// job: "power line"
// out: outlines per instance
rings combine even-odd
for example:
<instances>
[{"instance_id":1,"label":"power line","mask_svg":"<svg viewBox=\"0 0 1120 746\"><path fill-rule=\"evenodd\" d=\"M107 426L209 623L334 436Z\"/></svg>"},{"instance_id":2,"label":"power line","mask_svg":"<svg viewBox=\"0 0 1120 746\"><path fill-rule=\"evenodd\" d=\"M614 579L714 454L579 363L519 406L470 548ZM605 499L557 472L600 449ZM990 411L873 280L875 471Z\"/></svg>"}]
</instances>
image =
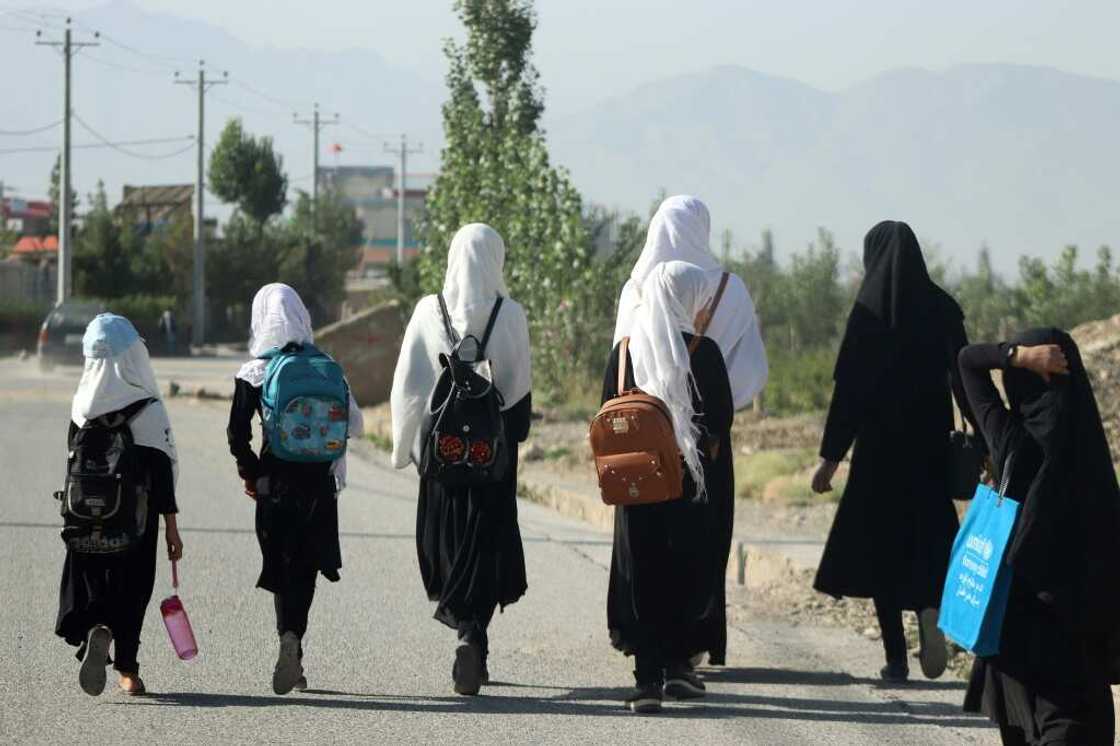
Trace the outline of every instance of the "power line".
<instances>
[{"instance_id":1,"label":"power line","mask_svg":"<svg viewBox=\"0 0 1120 746\"><path fill-rule=\"evenodd\" d=\"M102 66L149 77L164 77L163 73L119 63L114 61L107 60L90 54L88 51L84 53L84 58Z\"/></svg>"},{"instance_id":2,"label":"power line","mask_svg":"<svg viewBox=\"0 0 1120 746\"><path fill-rule=\"evenodd\" d=\"M318 229L318 200L320 141L320 132L325 127L339 124L340 120L339 116L336 112L331 118L325 119L321 118L318 103L314 103L312 119L300 119L297 113L293 115L293 120L296 124L305 125L311 128L313 132L313 171L314 175L312 186L312 215L314 228Z\"/></svg>"},{"instance_id":3,"label":"power line","mask_svg":"<svg viewBox=\"0 0 1120 746\"><path fill-rule=\"evenodd\" d=\"M61 118L49 124L40 127L24 130L0 130L0 135L5 136L25 136L39 133L58 127L62 122Z\"/></svg>"},{"instance_id":4,"label":"power line","mask_svg":"<svg viewBox=\"0 0 1120 746\"><path fill-rule=\"evenodd\" d=\"M272 103L283 107L289 110L296 108L300 105L293 101L289 101L275 97L251 86L241 81L234 81L234 85L248 92Z\"/></svg>"},{"instance_id":5,"label":"power line","mask_svg":"<svg viewBox=\"0 0 1120 746\"><path fill-rule=\"evenodd\" d=\"M162 144L190 141L192 142L183 150L163 155L158 157L170 157L194 147L193 136L170 138L156 138L108 142L91 143L71 145L71 149L77 150L98 149L108 148L115 149L126 146L138 146ZM0 149L0 154L10 154L48 152L55 152L61 150L60 146L30 146L26 147ZM141 154L125 153L134 157L149 158L154 157Z\"/></svg>"},{"instance_id":6,"label":"power line","mask_svg":"<svg viewBox=\"0 0 1120 746\"><path fill-rule=\"evenodd\" d=\"M78 115L74 114L73 116L80 126L89 133L103 145L130 157L146 160L161 160L172 157L188 150L193 146L189 145L185 148L171 153L159 155L150 155L127 150L122 147L118 144L112 142L107 138L95 130ZM191 135L184 138L179 138L179 140L195 140Z\"/></svg>"}]
</instances>

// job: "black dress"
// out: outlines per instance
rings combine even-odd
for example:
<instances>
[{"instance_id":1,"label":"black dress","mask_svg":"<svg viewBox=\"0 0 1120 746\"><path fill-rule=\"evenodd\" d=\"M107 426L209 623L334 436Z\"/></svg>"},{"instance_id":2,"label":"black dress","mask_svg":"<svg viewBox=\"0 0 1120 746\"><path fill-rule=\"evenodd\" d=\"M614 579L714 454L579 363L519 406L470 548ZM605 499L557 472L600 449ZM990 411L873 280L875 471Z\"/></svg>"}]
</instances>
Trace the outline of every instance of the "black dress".
<instances>
[{"instance_id":1,"label":"black dress","mask_svg":"<svg viewBox=\"0 0 1120 746\"><path fill-rule=\"evenodd\" d=\"M139 673L138 652L143 621L153 590L155 578L160 515L177 513L172 462L162 450L135 445L140 459L151 480L146 530L138 545L122 556L104 556L75 553L67 549L61 578L59 608L55 631L71 645L79 647L78 657L82 659L87 635L92 626L103 624L112 630L114 667L119 673ZM78 428L71 421L67 443L71 441Z\"/></svg>"},{"instance_id":2,"label":"black dress","mask_svg":"<svg viewBox=\"0 0 1120 746\"><path fill-rule=\"evenodd\" d=\"M1054 583L1017 560L1030 554L1030 546L1014 555L1015 540L1006 558L1014 572L998 655L975 660L965 701L966 711L982 712L1003 729L1006 743L1065 743L1104 746L1113 744L1113 706L1109 684L1107 642L1084 625L1084 619L1108 616L1107 609L1088 610L1082 583L1095 572L1086 567L1064 566ZM1090 454L1094 448L1078 444L1078 425L1042 411L1041 441L1031 434L1032 427L1016 410L1008 411L989 374L994 368L1007 371L1004 380L1012 401L1019 399L1019 379L1032 386L1024 371L1007 369L1008 345L979 344L966 347L959 356L964 385L998 470L1013 450L1014 458L1007 495L1024 503L1014 537L1022 540L1034 515L1047 510L1037 491L1045 482L1046 463L1063 460L1061 481L1067 483L1094 470L1065 460ZM1088 532L1064 538L1065 546L1048 552L1048 565L1061 566L1087 544ZM1067 504L1058 515L1045 515L1048 535L1062 530L1060 523L1074 515L1075 507ZM1116 594L1116 569L1113 563L1111 588L1088 591L1094 595ZM1115 477L1095 489L1115 497ZM1115 527L1115 511L1096 518ZM1071 377L1077 378L1076 366L1070 351ZM1092 485L1075 488L1075 493L1093 490ZM1104 467L1112 471L1105 447ZM1032 343L1059 343L1058 337ZM1067 404L1052 409L1073 409ZM1096 439L1103 442L1103 430Z\"/></svg>"},{"instance_id":3,"label":"black dress","mask_svg":"<svg viewBox=\"0 0 1120 746\"><path fill-rule=\"evenodd\" d=\"M256 533L262 556L262 569L257 582L258 587L276 594L277 627L280 634L290 630L302 638L307 626L307 614L313 598L316 576L320 573L332 582L337 582L342 564L339 537L336 483L328 463L292 463L274 457L265 438L259 455L252 450L253 422L261 414L261 393L259 388L237 379L227 430L227 439L241 478L258 481L255 522Z\"/></svg>"},{"instance_id":4,"label":"black dress","mask_svg":"<svg viewBox=\"0 0 1120 746\"><path fill-rule=\"evenodd\" d=\"M939 607L949 555L958 526L948 478L949 433L954 427L951 388L965 416L972 418L960 385L955 356L967 341L960 307L929 279L916 239L904 223L886 223L876 227L867 237L868 269L842 343L834 373L835 387L819 454L825 459L839 463L854 443L849 476L819 565L814 588L835 597L875 598L896 609L918 610Z\"/></svg>"},{"instance_id":5,"label":"black dress","mask_svg":"<svg viewBox=\"0 0 1120 746\"><path fill-rule=\"evenodd\" d=\"M699 396L694 395L694 405L705 441L718 440L718 456L712 461L703 447L701 451L708 503L693 502L697 488L686 468L683 499L658 504L622 507L615 510L614 538L607 604L607 619L612 645L628 655L637 656L638 671L639 684L651 683L642 679L658 677L663 666L683 663L696 653L710 651L714 663L723 663L726 645L725 580L719 568L725 568L731 529L727 507L735 499L730 435L734 406L722 353L714 341L704 338L692 356L692 368ZM604 379L603 402L617 395L619 346L614 347ZM627 386L633 386L633 366L628 364ZM693 335L685 333L686 344L691 342Z\"/></svg>"},{"instance_id":6,"label":"black dress","mask_svg":"<svg viewBox=\"0 0 1120 746\"><path fill-rule=\"evenodd\" d=\"M496 608L516 603L527 589L524 554L517 516L517 452L514 448L508 476L503 482L484 488L448 488L429 478L420 477L416 531L417 554L423 583L430 600L436 603L434 618L459 632L461 639L480 644L484 657L487 652L486 629ZM511 443L522 443L529 435L532 394L528 394L503 414L506 433Z\"/></svg>"}]
</instances>

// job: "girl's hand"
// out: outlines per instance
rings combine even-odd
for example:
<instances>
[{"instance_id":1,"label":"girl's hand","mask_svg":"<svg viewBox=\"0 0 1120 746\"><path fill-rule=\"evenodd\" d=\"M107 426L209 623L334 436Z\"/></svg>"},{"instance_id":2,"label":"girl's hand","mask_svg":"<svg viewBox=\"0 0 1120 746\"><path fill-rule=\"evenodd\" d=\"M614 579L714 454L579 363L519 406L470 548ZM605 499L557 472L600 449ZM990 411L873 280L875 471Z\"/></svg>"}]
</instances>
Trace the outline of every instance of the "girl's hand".
<instances>
[{"instance_id":1,"label":"girl's hand","mask_svg":"<svg viewBox=\"0 0 1120 746\"><path fill-rule=\"evenodd\" d=\"M812 479L811 488L817 495L832 491L832 486L831 482L839 466L838 462L823 459Z\"/></svg>"},{"instance_id":2,"label":"girl's hand","mask_svg":"<svg viewBox=\"0 0 1120 746\"><path fill-rule=\"evenodd\" d=\"M1040 345L1036 346L1017 346L1011 362L1014 367L1019 367L1030 371L1042 377L1049 384L1052 375L1067 375L1069 371L1068 362L1060 346L1056 345Z\"/></svg>"},{"instance_id":3,"label":"girl's hand","mask_svg":"<svg viewBox=\"0 0 1120 746\"><path fill-rule=\"evenodd\" d=\"M244 493L251 499L255 501L257 497L257 483L255 479L247 479L249 478L243 480L244 488Z\"/></svg>"},{"instance_id":4,"label":"girl's hand","mask_svg":"<svg viewBox=\"0 0 1120 746\"><path fill-rule=\"evenodd\" d=\"M177 523L173 520L174 516L165 516L165 536L168 552L168 557L170 561L177 561L181 559L183 555L183 543L177 528Z\"/></svg>"}]
</instances>

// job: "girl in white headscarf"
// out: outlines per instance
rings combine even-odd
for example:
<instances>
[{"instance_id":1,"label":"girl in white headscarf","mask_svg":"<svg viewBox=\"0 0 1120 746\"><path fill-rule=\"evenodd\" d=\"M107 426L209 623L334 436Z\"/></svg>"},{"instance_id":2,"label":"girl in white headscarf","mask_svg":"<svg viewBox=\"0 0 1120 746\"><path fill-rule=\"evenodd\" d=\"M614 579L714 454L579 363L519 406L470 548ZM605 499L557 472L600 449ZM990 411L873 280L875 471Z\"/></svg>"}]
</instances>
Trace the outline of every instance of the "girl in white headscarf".
<instances>
[{"instance_id":1,"label":"girl in white headscarf","mask_svg":"<svg viewBox=\"0 0 1120 746\"><path fill-rule=\"evenodd\" d=\"M104 313L89 323L83 341L85 368L72 403L69 439L72 443L79 429L90 423L116 426L128 421L138 461L148 483L146 528L137 545L122 554L90 554L68 547L62 575L56 633L78 648L82 664L79 680L84 691L95 696L104 690L110 643L122 693L133 695L145 693L137 659L142 624L155 582L159 516L164 515L165 537L169 559L178 560L182 555L183 546L177 527L175 489L177 470L177 454L171 428L145 345L128 319Z\"/></svg>"},{"instance_id":2,"label":"girl in white headscarf","mask_svg":"<svg viewBox=\"0 0 1120 746\"><path fill-rule=\"evenodd\" d=\"M678 195L665 199L650 221L646 243L621 294L614 341L616 345L624 336L633 334L645 298L644 283L656 267L668 261L685 261L704 270L702 297L707 304L717 293L724 271L710 251L710 216L707 207L697 197ZM741 278L731 273L717 309L705 332L706 337L716 342L723 356L735 410L744 409L762 390L768 378L768 363L752 298ZM715 525L712 535L722 559L716 566L718 598L714 603L722 609L725 605L724 577L731 549L735 507L733 488L725 494L711 495L710 499L721 518ZM723 665L726 655L726 624L722 619L713 622L712 646L697 648L697 658L706 651L712 664Z\"/></svg>"},{"instance_id":3,"label":"girl in white headscarf","mask_svg":"<svg viewBox=\"0 0 1120 746\"><path fill-rule=\"evenodd\" d=\"M733 475L730 440L734 406L723 356L715 340L703 338L690 356L689 347L695 334L694 320L711 299L707 272L700 266L674 260L652 268L642 287L642 301L631 326L626 383L662 400L670 412L677 441L686 467L683 499L659 504L617 508L608 601L608 625L614 647L636 658L635 675L637 687L626 703L635 712L659 711L663 694L679 699L704 696L704 686L688 662L697 652L723 650L725 629L724 576L716 571L727 563L725 544L731 534L725 507L733 498ZM615 345L604 379L603 402L617 396L620 345Z\"/></svg>"},{"instance_id":4,"label":"girl in white headscarf","mask_svg":"<svg viewBox=\"0 0 1120 746\"><path fill-rule=\"evenodd\" d=\"M262 287L253 299L249 351L253 358L238 371L226 435L247 495L256 502L256 530L264 561L256 586L273 593L280 647L273 677L273 689L278 695L307 688L303 665L303 644L318 573L337 583L342 562L339 540L337 494L345 485L345 457L331 463L296 463L277 459L263 435L259 454L252 448L253 422L261 416L261 389L269 361L262 357L271 350L314 343L310 315L296 291L284 284L274 283ZM349 437L360 437L364 429L360 409L351 396L349 410Z\"/></svg>"},{"instance_id":5,"label":"girl in white headscarf","mask_svg":"<svg viewBox=\"0 0 1120 746\"><path fill-rule=\"evenodd\" d=\"M614 343L629 335L643 300L642 286L652 270L661 263L676 260L688 262L705 270L708 297L714 296L724 270L709 250L710 218L708 208L696 197L679 195L664 200L650 222L646 243L620 296ZM768 363L752 298L741 278L731 275L718 309L705 334L717 343L725 359L736 410L746 407L764 387L768 376Z\"/></svg>"},{"instance_id":6,"label":"girl in white headscarf","mask_svg":"<svg viewBox=\"0 0 1120 746\"><path fill-rule=\"evenodd\" d=\"M487 225L473 223L458 230L449 249L447 271L442 293L454 328L461 339L470 334L481 339L498 297L503 299L484 357L490 361L493 382L505 401L503 415L507 438L514 445L509 473L503 481L485 488L451 489L421 475L418 504L417 545L421 575L430 599L436 603L435 619L456 630L460 641L452 672L455 692L472 695L489 679L487 629L496 608L512 604L522 596L527 586L516 504L517 444L528 437L531 407L531 381L528 326L524 309L509 297L503 275L505 245L500 235ZM397 469L420 463L421 428L440 366L439 356L452 351L436 295L419 300L404 336L392 386L393 462Z\"/></svg>"}]
</instances>

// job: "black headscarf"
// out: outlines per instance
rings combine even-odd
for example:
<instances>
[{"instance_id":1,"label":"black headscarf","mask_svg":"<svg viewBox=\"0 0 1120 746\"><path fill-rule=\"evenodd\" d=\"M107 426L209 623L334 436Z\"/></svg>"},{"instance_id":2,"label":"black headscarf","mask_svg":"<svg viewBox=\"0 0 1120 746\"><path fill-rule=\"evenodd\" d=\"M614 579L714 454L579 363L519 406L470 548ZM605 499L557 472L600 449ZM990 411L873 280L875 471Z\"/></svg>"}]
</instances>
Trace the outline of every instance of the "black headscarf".
<instances>
[{"instance_id":1,"label":"black headscarf","mask_svg":"<svg viewBox=\"0 0 1120 746\"><path fill-rule=\"evenodd\" d=\"M849 317L834 376L838 380L841 375L854 374L867 381L872 389L876 378L889 367L897 374L896 380L944 384L945 351L931 346L930 341L944 338L943 331L948 321L957 322L964 316L955 301L932 281L915 234L905 222L888 220L878 223L865 235L863 257L865 272L854 307Z\"/></svg>"},{"instance_id":2,"label":"black headscarf","mask_svg":"<svg viewBox=\"0 0 1120 746\"><path fill-rule=\"evenodd\" d=\"M1061 347L1069 364L1069 375L1053 375L1049 384L1036 374L1019 368L1008 369L1004 376L1004 387L1015 425L1007 430L1002 442L992 444L994 460L1002 465L1011 451L1023 449L1029 438L1042 454L1041 463L1024 493L1012 496L1022 500L1022 508L1007 560L1018 575L1023 575L1033 589L1051 595L1097 631L1111 636L1120 620L1120 491L1094 393L1076 343L1066 332L1054 328L1030 330L1015 337L1011 343L1027 346L1053 344ZM1013 467L1012 473L1021 477L1020 470Z\"/></svg>"}]
</instances>

